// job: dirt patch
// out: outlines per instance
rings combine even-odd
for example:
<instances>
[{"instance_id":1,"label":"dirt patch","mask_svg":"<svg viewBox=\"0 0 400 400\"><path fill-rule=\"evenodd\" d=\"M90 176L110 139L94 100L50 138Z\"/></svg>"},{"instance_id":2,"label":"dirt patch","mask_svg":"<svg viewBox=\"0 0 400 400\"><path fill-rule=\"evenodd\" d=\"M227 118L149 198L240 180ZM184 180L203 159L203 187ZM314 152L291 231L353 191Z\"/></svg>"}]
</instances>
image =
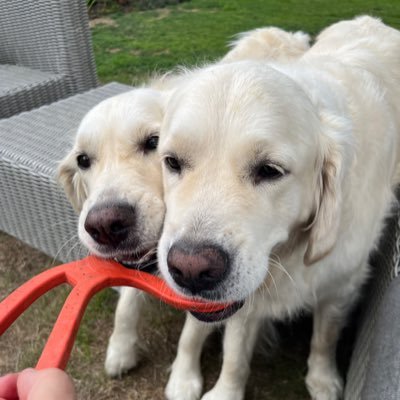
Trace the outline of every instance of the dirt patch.
<instances>
[{"instance_id":1,"label":"dirt patch","mask_svg":"<svg viewBox=\"0 0 400 400\"><path fill-rule=\"evenodd\" d=\"M121 49L119 48L111 48L107 49L107 52L111 54L116 54L121 52Z\"/></svg>"},{"instance_id":2,"label":"dirt patch","mask_svg":"<svg viewBox=\"0 0 400 400\"><path fill-rule=\"evenodd\" d=\"M169 8L163 8L165 9L161 9L157 10L158 14L154 19L155 20L161 20L167 18L171 13L171 9Z\"/></svg>"},{"instance_id":3,"label":"dirt patch","mask_svg":"<svg viewBox=\"0 0 400 400\"><path fill-rule=\"evenodd\" d=\"M165 49L163 50L157 51L153 53L156 56L160 56L167 55L171 54L171 51L169 49Z\"/></svg>"},{"instance_id":4,"label":"dirt patch","mask_svg":"<svg viewBox=\"0 0 400 400\"><path fill-rule=\"evenodd\" d=\"M114 20L108 17L98 17L100 18L95 18L90 20L89 23L90 28L92 28L99 25L109 26L113 27L117 27L118 25Z\"/></svg>"},{"instance_id":5,"label":"dirt patch","mask_svg":"<svg viewBox=\"0 0 400 400\"><path fill-rule=\"evenodd\" d=\"M179 12L190 13L200 13L198 12L207 13L215 13L221 11L215 8L202 9L194 8L189 8L177 7L177 10L181 11Z\"/></svg>"},{"instance_id":6,"label":"dirt patch","mask_svg":"<svg viewBox=\"0 0 400 400\"><path fill-rule=\"evenodd\" d=\"M105 375L103 366L108 339L112 330L113 316L118 294L109 288L95 296L90 303L80 328L67 370L73 378L78 391L78 398L88 400L105 400L111 398L115 400L164 400L164 390L168 377L169 368L174 358L179 337L184 319L184 314L162 304L158 300L150 299L146 302L140 329L142 348L142 358L137 368L119 380L112 380ZM299 400L308 399L303 380L305 371L307 346L295 335L284 333L281 347L268 356L264 353L257 353L252 363L252 371L247 388L246 400L281 400ZM0 374L34 366L59 311L69 291L66 287L62 287L45 296L36 303L0 338ZM4 297L15 288L39 272L58 263L39 252L0 232L0 298ZM221 362L221 329L206 342L202 361L205 389L210 389L217 380Z\"/></svg>"},{"instance_id":7,"label":"dirt patch","mask_svg":"<svg viewBox=\"0 0 400 400\"><path fill-rule=\"evenodd\" d=\"M129 54L136 56L140 56L142 55L142 51L138 49L131 49L129 52Z\"/></svg>"}]
</instances>

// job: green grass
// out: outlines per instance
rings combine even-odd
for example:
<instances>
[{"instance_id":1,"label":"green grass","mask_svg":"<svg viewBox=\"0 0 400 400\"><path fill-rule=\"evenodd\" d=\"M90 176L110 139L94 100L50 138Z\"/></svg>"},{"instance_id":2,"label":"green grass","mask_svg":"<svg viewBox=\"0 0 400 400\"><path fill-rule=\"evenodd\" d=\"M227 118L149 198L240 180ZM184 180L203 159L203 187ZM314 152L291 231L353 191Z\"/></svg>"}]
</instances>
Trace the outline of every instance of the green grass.
<instances>
[{"instance_id":1,"label":"green grass","mask_svg":"<svg viewBox=\"0 0 400 400\"><path fill-rule=\"evenodd\" d=\"M218 58L226 52L226 44L236 33L262 26L273 25L290 30L303 30L314 35L326 26L338 20L366 13L380 17L391 26L400 29L400 1L378 1L362 0L314 1L296 0L283 1L273 0L192 0L178 5L150 11L117 12L107 15L116 26L97 25L93 30L93 40L99 77L102 82L116 81L134 84L142 82L152 73L166 71L178 64L191 65ZM141 327L141 342L144 347L142 361L136 369L121 380L108 380L102 370L108 338L112 330L113 311L116 303L116 293L110 290L99 293L90 303L79 331L68 370L75 379L80 398L88 400L112 398L116 400L141 399L164 400L163 389L167 381L168 367L173 360L184 316L152 299L146 306ZM255 355L246 398L250 400L275 399L300 400L308 398L304 383L307 352L307 339L300 344L293 339L293 343L283 343L279 351L266 359L263 355ZM0 343L0 374L34 365L49 333L56 316L69 290L61 288L37 302L26 315L4 334ZM55 262L6 235L0 233L0 299L12 291L15 287ZM217 379L221 360L220 340L218 336L206 344L203 361L206 388L210 389Z\"/></svg>"},{"instance_id":2,"label":"green grass","mask_svg":"<svg viewBox=\"0 0 400 400\"><path fill-rule=\"evenodd\" d=\"M155 10L130 12L125 14L121 12L108 15L117 24L113 26L97 25L92 31L99 77L102 82L117 81L132 84L142 83L153 72L164 72L179 64L192 65L215 59L224 54L227 49L226 44L236 33L262 26L273 25L290 30L303 30L314 35L326 26L338 20L362 14L368 14L380 17L391 26L400 28L400 2L396 0L389 1L353 0L339 0L335 1L317 0L312 1L300 0L281 1L277 0L192 0L180 4Z\"/></svg>"}]
</instances>

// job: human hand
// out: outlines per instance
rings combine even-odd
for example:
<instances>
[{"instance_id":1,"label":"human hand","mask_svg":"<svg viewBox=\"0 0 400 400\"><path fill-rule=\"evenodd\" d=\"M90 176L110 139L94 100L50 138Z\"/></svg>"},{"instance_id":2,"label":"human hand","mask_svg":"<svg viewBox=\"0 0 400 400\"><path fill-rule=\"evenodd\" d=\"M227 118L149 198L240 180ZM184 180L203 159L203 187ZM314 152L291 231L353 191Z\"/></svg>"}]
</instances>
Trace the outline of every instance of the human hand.
<instances>
[{"instance_id":1,"label":"human hand","mask_svg":"<svg viewBox=\"0 0 400 400\"><path fill-rule=\"evenodd\" d=\"M0 400L76 400L76 395L72 380L64 371L54 368L37 371L33 369L27 369L21 372L6 375L0 378Z\"/></svg>"}]
</instances>

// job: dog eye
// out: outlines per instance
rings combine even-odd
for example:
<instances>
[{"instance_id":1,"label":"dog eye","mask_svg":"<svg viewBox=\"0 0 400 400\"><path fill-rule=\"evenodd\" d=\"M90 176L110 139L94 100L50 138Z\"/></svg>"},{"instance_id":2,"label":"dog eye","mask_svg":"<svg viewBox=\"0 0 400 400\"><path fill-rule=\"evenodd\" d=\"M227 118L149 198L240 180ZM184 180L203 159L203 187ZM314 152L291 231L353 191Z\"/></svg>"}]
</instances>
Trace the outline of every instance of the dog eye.
<instances>
[{"instance_id":1,"label":"dog eye","mask_svg":"<svg viewBox=\"0 0 400 400\"><path fill-rule=\"evenodd\" d=\"M165 158L165 163L168 169L173 172L178 173L182 172L181 171L181 165L179 161L175 158L169 156Z\"/></svg>"},{"instance_id":2,"label":"dog eye","mask_svg":"<svg viewBox=\"0 0 400 400\"><path fill-rule=\"evenodd\" d=\"M79 168L85 170L91 167L91 161L88 155L84 153L83 153L77 156L77 163Z\"/></svg>"},{"instance_id":3,"label":"dog eye","mask_svg":"<svg viewBox=\"0 0 400 400\"><path fill-rule=\"evenodd\" d=\"M159 137L155 135L148 137L143 144L143 149L144 153L145 153L156 150L158 145Z\"/></svg>"},{"instance_id":4,"label":"dog eye","mask_svg":"<svg viewBox=\"0 0 400 400\"><path fill-rule=\"evenodd\" d=\"M268 164L262 164L257 166L256 166L253 172L254 182L256 184L258 184L264 181L271 181L276 180L282 177L286 174L286 171L281 167L276 165Z\"/></svg>"}]
</instances>

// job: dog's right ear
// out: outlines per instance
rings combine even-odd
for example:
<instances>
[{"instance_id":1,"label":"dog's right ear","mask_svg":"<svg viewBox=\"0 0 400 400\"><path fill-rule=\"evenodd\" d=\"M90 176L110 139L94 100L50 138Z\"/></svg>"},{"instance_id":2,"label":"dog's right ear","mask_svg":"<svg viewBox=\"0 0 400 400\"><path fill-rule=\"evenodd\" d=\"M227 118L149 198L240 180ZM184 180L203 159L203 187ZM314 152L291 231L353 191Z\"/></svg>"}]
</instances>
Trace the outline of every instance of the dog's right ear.
<instances>
[{"instance_id":1,"label":"dog's right ear","mask_svg":"<svg viewBox=\"0 0 400 400\"><path fill-rule=\"evenodd\" d=\"M76 162L75 154L71 152L63 159L59 165L57 172L57 178L64 190L75 211L79 213L87 196L86 189L78 170Z\"/></svg>"},{"instance_id":2,"label":"dog's right ear","mask_svg":"<svg viewBox=\"0 0 400 400\"><path fill-rule=\"evenodd\" d=\"M339 231L342 202L342 183L351 159L354 146L352 142L351 125L347 118L326 114L321 115L322 126L323 128L322 138L321 155L316 192L316 209L313 221L309 228L309 239L304 258L305 265L310 265L318 261L330 252L335 245Z\"/></svg>"},{"instance_id":3,"label":"dog's right ear","mask_svg":"<svg viewBox=\"0 0 400 400\"><path fill-rule=\"evenodd\" d=\"M340 213L342 201L341 185L342 175L342 158L338 149L333 147L327 149L326 154L324 154L316 192L316 211L313 217L313 222L310 226L309 240L304 258L305 265L310 265L321 259L332 250L337 239L340 220Z\"/></svg>"}]
</instances>

